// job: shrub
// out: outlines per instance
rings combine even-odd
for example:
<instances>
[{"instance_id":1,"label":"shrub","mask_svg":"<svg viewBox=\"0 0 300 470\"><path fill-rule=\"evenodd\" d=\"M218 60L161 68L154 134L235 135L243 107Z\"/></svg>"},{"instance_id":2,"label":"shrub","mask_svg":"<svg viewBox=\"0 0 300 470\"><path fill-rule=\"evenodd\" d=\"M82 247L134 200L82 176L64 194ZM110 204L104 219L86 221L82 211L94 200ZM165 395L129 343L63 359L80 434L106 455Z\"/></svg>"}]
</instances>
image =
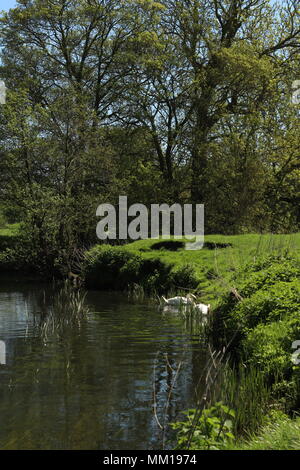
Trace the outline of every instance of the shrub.
<instances>
[{"instance_id":1,"label":"shrub","mask_svg":"<svg viewBox=\"0 0 300 470\"><path fill-rule=\"evenodd\" d=\"M141 258L137 255L131 253L120 247L115 247L100 245L91 249L86 255L86 260L84 264L83 273L85 278L86 284L90 287L101 289L120 289L125 288L128 283L133 282L137 282Z\"/></svg>"},{"instance_id":2,"label":"shrub","mask_svg":"<svg viewBox=\"0 0 300 470\"><path fill-rule=\"evenodd\" d=\"M196 288L199 282L196 276L195 269L193 265L189 264L185 264L172 273L174 286L178 288L183 288L192 289Z\"/></svg>"},{"instance_id":3,"label":"shrub","mask_svg":"<svg viewBox=\"0 0 300 470\"><path fill-rule=\"evenodd\" d=\"M300 338L300 284L299 280L300 270L299 261L290 257L285 258L272 256L258 260L240 271L237 278L237 289L244 299L239 301L231 295L226 295L215 312L214 329L214 336L215 342L220 336L222 342L231 342L231 350L235 359L243 360L245 364L257 367L264 372L269 381L273 386L273 395L284 400L285 404L289 408L297 407L300 402L300 397L298 384L300 375L299 366L295 367L291 360L292 348L292 342Z\"/></svg>"},{"instance_id":4,"label":"shrub","mask_svg":"<svg viewBox=\"0 0 300 470\"><path fill-rule=\"evenodd\" d=\"M171 266L168 266L159 259L144 259L139 255L131 252L121 247L114 247L102 245L94 247L87 253L85 265L83 271L86 283L88 286L100 289L124 289L134 284L140 284L147 292L160 291L166 283L168 287L172 285L172 280L170 276Z\"/></svg>"},{"instance_id":5,"label":"shrub","mask_svg":"<svg viewBox=\"0 0 300 470\"><path fill-rule=\"evenodd\" d=\"M181 287L193 289L197 286L198 282L193 265L185 265L172 272L173 265L165 262L158 258L143 258L142 255L133 253L122 247L113 247L105 245L99 245L92 248L86 255L86 259L83 268L83 273L87 286L102 289L124 289L136 284L141 285L146 293L165 293L171 290L175 290Z\"/></svg>"},{"instance_id":6,"label":"shrub","mask_svg":"<svg viewBox=\"0 0 300 470\"><path fill-rule=\"evenodd\" d=\"M239 337L235 341L235 345L242 339L249 329L254 328L260 323L269 323L275 320L279 320L288 315L290 317L300 309L300 285L299 281L300 269L299 262L294 259L284 259L281 257L268 257L257 261L236 273L236 286L238 291L244 299L241 303L232 294L226 294L217 307L214 322L215 338L219 337L221 341L229 342L235 334Z\"/></svg>"},{"instance_id":7,"label":"shrub","mask_svg":"<svg viewBox=\"0 0 300 470\"><path fill-rule=\"evenodd\" d=\"M177 431L177 435L178 449L184 449L197 450L201 449L206 450L216 450L226 448L234 439L234 435L232 434L233 420L236 413L221 402L217 402L214 406L202 410L198 419L196 416L196 409L191 409L184 413L187 417L186 421L177 422L171 424L171 427Z\"/></svg>"},{"instance_id":8,"label":"shrub","mask_svg":"<svg viewBox=\"0 0 300 470\"><path fill-rule=\"evenodd\" d=\"M257 291L261 289L265 290L279 282L290 282L300 277L300 265L294 260L284 260L275 258L274 263L264 267L259 271L253 271L253 266L244 272L248 278L241 285L239 289L242 296L247 297L253 295Z\"/></svg>"},{"instance_id":9,"label":"shrub","mask_svg":"<svg viewBox=\"0 0 300 470\"><path fill-rule=\"evenodd\" d=\"M173 280L171 273L172 265L167 264L157 258L150 259L142 259L141 261L139 275L139 281L143 286L148 293L154 292L161 293L166 292L171 289L172 289L174 285Z\"/></svg>"},{"instance_id":10,"label":"shrub","mask_svg":"<svg viewBox=\"0 0 300 470\"><path fill-rule=\"evenodd\" d=\"M275 377L278 374L285 376L290 375L292 369L291 354L291 348L292 340L288 340L291 336L291 329L287 322L280 321L278 322L273 322L267 325L260 324L250 332L243 341L243 350L245 355L248 359L248 362L256 366L263 371ZM286 341L289 341L289 351L285 349Z\"/></svg>"},{"instance_id":11,"label":"shrub","mask_svg":"<svg viewBox=\"0 0 300 470\"><path fill-rule=\"evenodd\" d=\"M300 286L299 281L295 281L291 282L278 282L266 290L265 288L257 291L251 296L238 303L232 312L231 323L238 324L240 329L244 331L255 327L261 323L269 323L275 320L281 320L288 315L289 317L300 311Z\"/></svg>"}]
</instances>

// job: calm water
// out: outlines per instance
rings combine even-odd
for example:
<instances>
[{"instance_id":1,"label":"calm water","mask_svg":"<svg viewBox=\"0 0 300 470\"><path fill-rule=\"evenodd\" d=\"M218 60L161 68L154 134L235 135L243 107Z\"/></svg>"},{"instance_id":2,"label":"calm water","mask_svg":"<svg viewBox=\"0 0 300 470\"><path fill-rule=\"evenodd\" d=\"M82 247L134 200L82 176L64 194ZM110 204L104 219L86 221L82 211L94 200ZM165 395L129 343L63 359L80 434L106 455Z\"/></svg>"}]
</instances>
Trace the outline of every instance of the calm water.
<instances>
[{"instance_id":1,"label":"calm water","mask_svg":"<svg viewBox=\"0 0 300 470\"><path fill-rule=\"evenodd\" d=\"M196 385L204 362L205 348L194 328L184 322L179 315L170 313L164 314L154 305L147 303L134 303L122 294L89 292L86 300L91 311L80 324L64 326L57 331L42 334L40 326L42 318L46 318L52 308L55 292L52 286L40 285L34 282L0 281L0 339L6 343L6 365L0 365L0 449L104 449L108 450L125 449L160 449L162 436L154 416L153 395L154 375L158 418L162 423L165 416L168 421L177 420L180 411L194 405ZM165 414L166 402L176 370L182 360L182 364L171 401ZM168 434L170 448L172 436Z\"/></svg>"}]
</instances>

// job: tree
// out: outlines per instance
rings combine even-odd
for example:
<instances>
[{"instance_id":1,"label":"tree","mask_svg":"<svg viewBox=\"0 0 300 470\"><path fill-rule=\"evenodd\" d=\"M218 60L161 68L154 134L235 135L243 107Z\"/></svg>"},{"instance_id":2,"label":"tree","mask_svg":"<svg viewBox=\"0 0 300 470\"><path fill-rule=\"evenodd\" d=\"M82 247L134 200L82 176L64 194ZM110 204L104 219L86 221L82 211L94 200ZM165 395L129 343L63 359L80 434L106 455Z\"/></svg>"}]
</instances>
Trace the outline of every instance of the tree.
<instances>
[{"instance_id":1,"label":"tree","mask_svg":"<svg viewBox=\"0 0 300 470\"><path fill-rule=\"evenodd\" d=\"M192 172L191 195L193 202L206 202L207 189L209 178L208 163L213 157L210 152L210 142L215 139L216 128L234 116L239 117L266 110L276 91L274 80L287 69L288 65L299 51L300 28L296 2L288 1L271 6L269 1L255 0L188 0L180 2L170 0L163 3L166 7L163 23L166 33L177 39L179 61L189 68L190 99L186 102L192 111L193 116L190 122L192 129L192 138L190 150Z\"/></svg>"}]
</instances>

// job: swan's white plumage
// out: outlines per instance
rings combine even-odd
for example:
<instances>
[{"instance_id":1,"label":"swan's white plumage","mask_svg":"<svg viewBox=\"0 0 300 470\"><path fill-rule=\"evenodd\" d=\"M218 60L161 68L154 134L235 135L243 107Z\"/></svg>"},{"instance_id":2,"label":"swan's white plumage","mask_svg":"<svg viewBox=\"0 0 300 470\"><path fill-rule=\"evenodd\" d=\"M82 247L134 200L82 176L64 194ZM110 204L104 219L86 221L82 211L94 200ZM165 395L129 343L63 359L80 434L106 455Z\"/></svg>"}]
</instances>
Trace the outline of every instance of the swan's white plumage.
<instances>
[{"instance_id":1,"label":"swan's white plumage","mask_svg":"<svg viewBox=\"0 0 300 470\"><path fill-rule=\"evenodd\" d=\"M162 297L162 298L166 305L176 306L185 305L191 305L195 303L195 301L196 297L192 294L188 294L186 297L178 296L171 298L167 299L164 297Z\"/></svg>"},{"instance_id":2,"label":"swan's white plumage","mask_svg":"<svg viewBox=\"0 0 300 470\"><path fill-rule=\"evenodd\" d=\"M204 315L208 315L210 310L210 304L208 305L203 304L199 303L201 304L195 304L195 309L200 312Z\"/></svg>"}]
</instances>

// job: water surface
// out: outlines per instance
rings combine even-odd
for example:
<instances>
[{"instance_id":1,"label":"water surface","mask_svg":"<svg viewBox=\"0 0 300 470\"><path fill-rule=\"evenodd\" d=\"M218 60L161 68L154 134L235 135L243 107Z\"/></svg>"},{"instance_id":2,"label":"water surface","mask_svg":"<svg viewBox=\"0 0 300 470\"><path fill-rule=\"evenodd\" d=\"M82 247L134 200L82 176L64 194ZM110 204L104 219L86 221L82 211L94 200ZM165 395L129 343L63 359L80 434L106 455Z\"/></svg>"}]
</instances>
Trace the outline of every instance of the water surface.
<instances>
[{"instance_id":1,"label":"water surface","mask_svg":"<svg viewBox=\"0 0 300 470\"><path fill-rule=\"evenodd\" d=\"M160 423L177 420L180 411L193 406L195 399L195 387L204 364L205 347L196 330L188 324L178 314L161 312L153 302L135 303L120 293L89 292L86 299L90 312L81 322L41 333L41 324L53 309L55 287L33 282L1 281L0 286L0 339L6 343L6 364L0 366L0 449L94 449L117 450L160 449L162 445L162 433L153 414L155 404ZM168 407L167 401L177 369L182 364ZM168 431L167 435L168 447L172 446L172 436Z\"/></svg>"}]
</instances>

